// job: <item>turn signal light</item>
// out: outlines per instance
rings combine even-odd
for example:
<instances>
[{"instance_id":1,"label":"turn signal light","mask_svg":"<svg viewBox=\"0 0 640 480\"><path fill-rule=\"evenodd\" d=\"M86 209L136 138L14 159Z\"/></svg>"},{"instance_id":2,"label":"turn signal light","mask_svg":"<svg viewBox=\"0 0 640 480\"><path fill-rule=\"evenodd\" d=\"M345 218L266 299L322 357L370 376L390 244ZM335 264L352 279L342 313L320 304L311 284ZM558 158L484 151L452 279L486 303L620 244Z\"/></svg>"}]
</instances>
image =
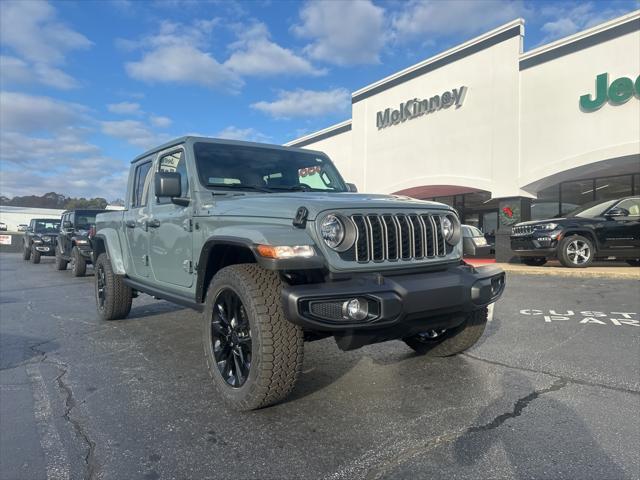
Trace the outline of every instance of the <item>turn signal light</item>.
<instances>
[{"instance_id":1,"label":"turn signal light","mask_svg":"<svg viewBox=\"0 0 640 480\"><path fill-rule=\"evenodd\" d=\"M277 259L300 258L309 258L314 256L315 254L313 247L309 245L295 246L283 246L261 245L257 245L257 251L260 256L267 258Z\"/></svg>"}]
</instances>

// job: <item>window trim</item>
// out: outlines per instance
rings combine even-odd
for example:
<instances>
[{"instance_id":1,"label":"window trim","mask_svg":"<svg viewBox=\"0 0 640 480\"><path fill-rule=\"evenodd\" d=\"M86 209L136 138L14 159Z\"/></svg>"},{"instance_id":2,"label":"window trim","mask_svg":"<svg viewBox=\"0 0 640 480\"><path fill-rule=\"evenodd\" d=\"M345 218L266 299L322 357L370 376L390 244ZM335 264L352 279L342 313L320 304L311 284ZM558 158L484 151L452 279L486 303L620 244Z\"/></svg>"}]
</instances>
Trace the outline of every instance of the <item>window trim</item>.
<instances>
[{"instance_id":1,"label":"window trim","mask_svg":"<svg viewBox=\"0 0 640 480\"><path fill-rule=\"evenodd\" d=\"M139 176L139 173L143 166L149 164L150 166L147 175L152 171L153 165L153 159L149 159L149 160L141 162L135 165L133 182L133 186L130 200L131 202L131 208L143 208L148 203L142 204L142 195L144 192L144 185L143 188L143 192L141 192L140 201L139 205L137 202L137 192Z\"/></svg>"},{"instance_id":2,"label":"window trim","mask_svg":"<svg viewBox=\"0 0 640 480\"><path fill-rule=\"evenodd\" d=\"M189 177L189 170L187 162L187 153L184 144L180 144L182 145L173 146L165 150L158 152L156 157L157 161L156 167L153 175L160 172L161 162L162 158L173 153L180 151L182 152L186 170L187 191L185 196L185 192L181 192L181 198L191 198L190 191L191 184L191 180ZM155 194L155 185L154 188L155 205L167 205L172 202L161 203L159 198Z\"/></svg>"}]
</instances>

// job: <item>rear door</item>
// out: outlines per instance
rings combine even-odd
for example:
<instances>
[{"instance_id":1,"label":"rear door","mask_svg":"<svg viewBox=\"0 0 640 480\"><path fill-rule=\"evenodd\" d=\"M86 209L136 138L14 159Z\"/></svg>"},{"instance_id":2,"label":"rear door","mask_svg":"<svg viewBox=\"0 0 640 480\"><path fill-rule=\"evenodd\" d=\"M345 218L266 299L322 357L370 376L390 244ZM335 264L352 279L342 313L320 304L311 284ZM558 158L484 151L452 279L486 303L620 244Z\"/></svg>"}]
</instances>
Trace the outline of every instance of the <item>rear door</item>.
<instances>
[{"instance_id":1,"label":"rear door","mask_svg":"<svg viewBox=\"0 0 640 480\"><path fill-rule=\"evenodd\" d=\"M166 284L184 287L191 287L193 283L193 251L192 228L192 205L184 206L175 204L168 198L158 198L154 196L152 200L149 235L151 268L156 281ZM181 174L181 198L190 198L189 181L184 147L175 147L159 154L155 172L176 172Z\"/></svg>"},{"instance_id":2,"label":"rear door","mask_svg":"<svg viewBox=\"0 0 640 480\"><path fill-rule=\"evenodd\" d=\"M150 214L149 209L149 193L152 176L152 158L147 158L140 161L135 167L133 185L130 193L129 208L124 214L124 221L125 235L127 242L131 263L133 266L134 276L141 277L148 277L150 271L148 250L149 246L148 241L148 222Z\"/></svg>"}]
</instances>

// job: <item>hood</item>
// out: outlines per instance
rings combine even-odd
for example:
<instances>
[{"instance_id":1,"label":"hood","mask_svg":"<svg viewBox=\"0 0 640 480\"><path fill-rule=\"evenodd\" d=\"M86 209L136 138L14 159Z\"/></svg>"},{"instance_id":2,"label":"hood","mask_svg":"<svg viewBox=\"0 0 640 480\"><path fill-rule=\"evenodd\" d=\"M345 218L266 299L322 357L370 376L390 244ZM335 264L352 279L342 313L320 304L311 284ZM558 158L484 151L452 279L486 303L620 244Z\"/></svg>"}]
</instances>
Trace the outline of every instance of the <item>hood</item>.
<instances>
[{"instance_id":1,"label":"hood","mask_svg":"<svg viewBox=\"0 0 640 480\"><path fill-rule=\"evenodd\" d=\"M584 217L575 216L571 217L567 217L553 218L523 222L519 223L513 226L531 226L543 224L548 223L556 223L560 225L571 223L571 224L578 223L587 222L591 222L595 219Z\"/></svg>"},{"instance_id":2,"label":"hood","mask_svg":"<svg viewBox=\"0 0 640 480\"><path fill-rule=\"evenodd\" d=\"M314 220L320 212L329 210L352 209L364 208L373 210L378 209L451 209L447 205L435 202L418 200L403 196L359 193L288 192L283 193L227 195L213 197L213 208L207 209L211 215L224 215L266 217L294 219L298 208L303 207L309 210L308 220Z\"/></svg>"}]
</instances>

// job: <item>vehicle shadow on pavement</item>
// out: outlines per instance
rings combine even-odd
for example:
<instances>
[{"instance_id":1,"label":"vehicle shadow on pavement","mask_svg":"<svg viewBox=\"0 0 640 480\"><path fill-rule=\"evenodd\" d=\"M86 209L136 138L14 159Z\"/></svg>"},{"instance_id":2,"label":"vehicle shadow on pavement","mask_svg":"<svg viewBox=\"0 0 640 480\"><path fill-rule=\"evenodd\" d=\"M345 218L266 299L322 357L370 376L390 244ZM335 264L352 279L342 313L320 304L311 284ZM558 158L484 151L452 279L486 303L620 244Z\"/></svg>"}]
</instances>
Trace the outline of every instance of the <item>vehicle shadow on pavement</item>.
<instances>
[{"instance_id":1,"label":"vehicle shadow on pavement","mask_svg":"<svg viewBox=\"0 0 640 480\"><path fill-rule=\"evenodd\" d=\"M563 379L555 379L550 386L536 390L527 377L515 372L510 372L501 377L502 388L506 393L516 384L521 385L529 394L517 400L511 411L495 416L495 412L500 411L500 397L488 405L466 431L456 440L454 448L454 458L458 467L475 467L479 464L491 464L489 451L498 443L504 450L506 457L512 468L513 477L518 479L545 478L553 479L576 478L585 472L590 472L589 478L623 479L628 477L599 444L581 417L563 402L554 398L556 392L567 385ZM534 421L517 421L520 415L534 416Z\"/></svg>"},{"instance_id":2,"label":"vehicle shadow on pavement","mask_svg":"<svg viewBox=\"0 0 640 480\"><path fill-rule=\"evenodd\" d=\"M164 314L181 311L191 311L184 307L163 301L151 303L132 307L126 321L130 322L147 317Z\"/></svg>"}]
</instances>

